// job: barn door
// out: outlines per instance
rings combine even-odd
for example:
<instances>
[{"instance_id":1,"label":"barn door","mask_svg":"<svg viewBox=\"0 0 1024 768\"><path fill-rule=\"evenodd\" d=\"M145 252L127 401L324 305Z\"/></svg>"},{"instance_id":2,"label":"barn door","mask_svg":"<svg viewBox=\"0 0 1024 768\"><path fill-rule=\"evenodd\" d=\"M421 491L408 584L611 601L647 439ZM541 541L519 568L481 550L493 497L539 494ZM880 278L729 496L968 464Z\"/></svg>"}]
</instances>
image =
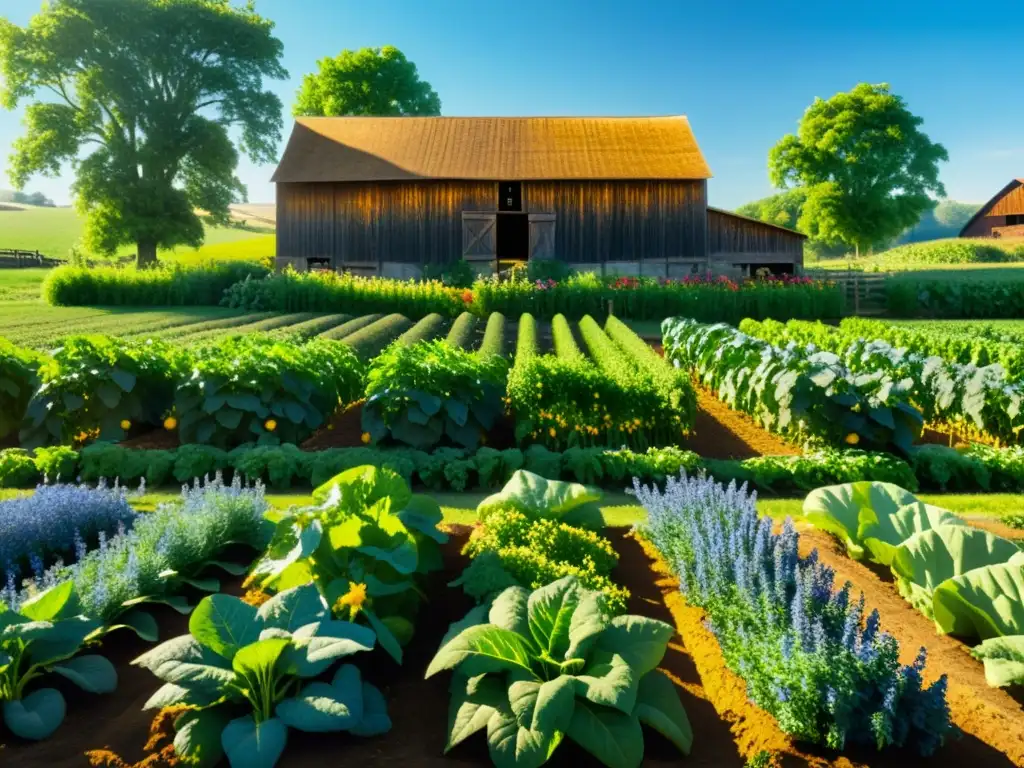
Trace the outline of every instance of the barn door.
<instances>
[{"instance_id":1,"label":"barn door","mask_svg":"<svg viewBox=\"0 0 1024 768\"><path fill-rule=\"evenodd\" d=\"M497 243L497 213L469 212L463 211L462 216L462 258L468 261L492 261L496 259Z\"/></svg>"},{"instance_id":2,"label":"barn door","mask_svg":"<svg viewBox=\"0 0 1024 768\"><path fill-rule=\"evenodd\" d=\"M530 244L529 259L555 259L555 236L556 218L555 214L545 213L531 213L529 217L529 240Z\"/></svg>"}]
</instances>

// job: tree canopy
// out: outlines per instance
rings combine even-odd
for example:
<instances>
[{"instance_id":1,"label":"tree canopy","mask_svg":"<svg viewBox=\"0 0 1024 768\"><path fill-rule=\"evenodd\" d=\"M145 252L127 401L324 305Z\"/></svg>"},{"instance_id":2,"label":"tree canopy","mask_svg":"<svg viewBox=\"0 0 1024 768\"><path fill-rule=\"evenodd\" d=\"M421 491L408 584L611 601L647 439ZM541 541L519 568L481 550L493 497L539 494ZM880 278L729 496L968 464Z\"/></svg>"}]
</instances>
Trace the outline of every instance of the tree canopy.
<instances>
[{"instance_id":1,"label":"tree canopy","mask_svg":"<svg viewBox=\"0 0 1024 768\"><path fill-rule=\"evenodd\" d=\"M806 193L798 227L812 237L827 242L840 240L859 250L892 239L919 221L922 213L936 205L932 195L945 196L945 190L938 178L938 162L949 160L944 146L933 142L920 130L923 120L909 111L902 98L892 93L888 84L871 85L862 82L849 92L837 94L827 100L816 98L800 120L797 134L786 135L769 153L769 172L775 187L804 186Z\"/></svg>"},{"instance_id":2,"label":"tree canopy","mask_svg":"<svg viewBox=\"0 0 1024 768\"><path fill-rule=\"evenodd\" d=\"M196 209L207 211L212 223L226 223L231 202L245 197L245 190L235 174L239 156L229 131L238 130L241 148L255 163L274 163L283 125L281 99L263 88L264 78L283 79L288 75L281 65L282 43L272 35L273 23L256 14L253 2L237 8L228 0L53 0L23 28L0 18L0 103L12 110L25 101L25 134L15 142L10 165L12 182L20 189L33 174L58 175L63 164L72 163L76 177L73 189L78 209L86 216L85 245L92 250L107 254L126 244L137 244L139 266L155 263L157 247L200 246L205 233Z\"/></svg>"},{"instance_id":3,"label":"tree canopy","mask_svg":"<svg viewBox=\"0 0 1024 768\"><path fill-rule=\"evenodd\" d=\"M363 48L357 51L343 50L337 57L318 60L318 72L305 75L293 108L294 116L435 116L441 114L441 100L428 82L421 80L415 64L407 59L401 51L392 45L378 48Z\"/></svg>"}]
</instances>

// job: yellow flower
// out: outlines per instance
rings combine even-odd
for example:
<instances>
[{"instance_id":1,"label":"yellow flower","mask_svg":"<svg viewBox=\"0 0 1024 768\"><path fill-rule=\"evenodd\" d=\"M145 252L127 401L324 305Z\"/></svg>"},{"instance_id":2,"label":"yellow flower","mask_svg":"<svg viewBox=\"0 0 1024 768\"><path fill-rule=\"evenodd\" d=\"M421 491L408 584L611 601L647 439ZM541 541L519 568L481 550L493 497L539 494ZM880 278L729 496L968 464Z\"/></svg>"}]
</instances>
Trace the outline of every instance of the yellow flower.
<instances>
[{"instance_id":1,"label":"yellow flower","mask_svg":"<svg viewBox=\"0 0 1024 768\"><path fill-rule=\"evenodd\" d=\"M549 428L549 434L551 438L555 438L557 433L554 427L550 427L552 428Z\"/></svg>"},{"instance_id":2,"label":"yellow flower","mask_svg":"<svg viewBox=\"0 0 1024 768\"><path fill-rule=\"evenodd\" d=\"M276 420L272 419L268 419L265 423L264 426L266 430L272 432L276 430L277 424Z\"/></svg>"},{"instance_id":3,"label":"yellow flower","mask_svg":"<svg viewBox=\"0 0 1024 768\"><path fill-rule=\"evenodd\" d=\"M361 442L364 444L369 444L371 440L371 436L369 432L364 432L361 436Z\"/></svg>"},{"instance_id":4,"label":"yellow flower","mask_svg":"<svg viewBox=\"0 0 1024 768\"><path fill-rule=\"evenodd\" d=\"M637 418L635 418L634 421L634 425L636 426L640 426L641 424L641 419Z\"/></svg>"},{"instance_id":5,"label":"yellow flower","mask_svg":"<svg viewBox=\"0 0 1024 768\"><path fill-rule=\"evenodd\" d=\"M856 445L859 443L860 439L858 434L854 432L850 432L845 438L845 442L850 445Z\"/></svg>"},{"instance_id":6,"label":"yellow flower","mask_svg":"<svg viewBox=\"0 0 1024 768\"><path fill-rule=\"evenodd\" d=\"M169 431L174 430L177 426L177 420L173 417L168 417L164 422L164 428Z\"/></svg>"},{"instance_id":7,"label":"yellow flower","mask_svg":"<svg viewBox=\"0 0 1024 768\"><path fill-rule=\"evenodd\" d=\"M593 394L595 400L596 400L600 398L599 393L595 392L594 395Z\"/></svg>"},{"instance_id":8,"label":"yellow flower","mask_svg":"<svg viewBox=\"0 0 1024 768\"><path fill-rule=\"evenodd\" d=\"M354 620L367 599L367 589L366 584L360 583L349 582L349 590L343 595L337 599L333 606L334 613L342 613L347 608L349 612L349 620Z\"/></svg>"},{"instance_id":9,"label":"yellow flower","mask_svg":"<svg viewBox=\"0 0 1024 768\"><path fill-rule=\"evenodd\" d=\"M124 430L128 431L131 427L131 423L129 420L125 419L120 422L120 427Z\"/></svg>"}]
</instances>

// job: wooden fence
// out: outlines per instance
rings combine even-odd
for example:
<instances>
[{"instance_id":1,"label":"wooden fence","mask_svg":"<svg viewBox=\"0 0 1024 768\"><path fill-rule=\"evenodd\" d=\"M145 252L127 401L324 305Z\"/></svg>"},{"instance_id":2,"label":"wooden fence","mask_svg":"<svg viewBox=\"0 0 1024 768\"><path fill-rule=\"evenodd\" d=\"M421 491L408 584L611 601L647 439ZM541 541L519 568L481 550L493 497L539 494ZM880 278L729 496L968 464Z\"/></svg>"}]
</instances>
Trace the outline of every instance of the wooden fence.
<instances>
[{"instance_id":1,"label":"wooden fence","mask_svg":"<svg viewBox=\"0 0 1024 768\"><path fill-rule=\"evenodd\" d=\"M886 308L886 299L885 286L886 280L893 275L888 272L860 272L851 270L844 272L828 272L828 278L837 282L844 291L846 299L846 311L853 316L869 316L885 314Z\"/></svg>"},{"instance_id":2,"label":"wooden fence","mask_svg":"<svg viewBox=\"0 0 1024 768\"><path fill-rule=\"evenodd\" d=\"M36 251L31 251L16 249L0 249L0 268L18 268L41 267L51 267L59 265L61 262L43 255Z\"/></svg>"}]
</instances>

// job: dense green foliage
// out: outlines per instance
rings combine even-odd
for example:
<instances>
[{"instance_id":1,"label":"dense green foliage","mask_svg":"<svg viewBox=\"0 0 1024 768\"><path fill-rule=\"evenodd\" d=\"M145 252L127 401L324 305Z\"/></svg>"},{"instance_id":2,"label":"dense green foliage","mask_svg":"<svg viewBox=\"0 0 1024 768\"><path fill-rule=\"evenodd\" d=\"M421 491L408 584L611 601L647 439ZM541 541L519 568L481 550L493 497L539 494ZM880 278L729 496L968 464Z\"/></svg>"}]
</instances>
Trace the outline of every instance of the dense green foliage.
<instances>
[{"instance_id":1,"label":"dense green foliage","mask_svg":"<svg viewBox=\"0 0 1024 768\"><path fill-rule=\"evenodd\" d=\"M952 318L1018 318L1024 315L1024 278L976 279L963 279L955 273L940 277L932 276L918 276L911 272L888 278L885 283L886 307L889 316L906 318L917 317Z\"/></svg>"},{"instance_id":2,"label":"dense green foliage","mask_svg":"<svg viewBox=\"0 0 1024 768\"><path fill-rule=\"evenodd\" d=\"M811 441L831 445L860 444L869 449L894 449L906 455L921 431L923 420L919 411L910 404L909 394L913 381L897 379L883 370L857 376L836 355L792 344L783 349L722 324L707 326L686 319L670 318L663 323L665 355L681 366L690 369L728 405L751 415L765 428L801 442Z\"/></svg>"},{"instance_id":3,"label":"dense green foliage","mask_svg":"<svg viewBox=\"0 0 1024 768\"><path fill-rule=\"evenodd\" d=\"M896 270L928 265L971 264L1017 262L1024 261L1024 245L1011 246L987 239L961 239L957 238L903 245L885 251L872 258L872 262L883 268Z\"/></svg>"},{"instance_id":4,"label":"dense green foliage","mask_svg":"<svg viewBox=\"0 0 1024 768\"><path fill-rule=\"evenodd\" d=\"M345 49L337 57L318 59L316 72L304 75L293 109L294 116L334 117L341 116L435 116L441 114L441 102L439 96L426 81L420 80L415 64L393 45L374 48L365 47L356 51Z\"/></svg>"},{"instance_id":5,"label":"dense green foliage","mask_svg":"<svg viewBox=\"0 0 1024 768\"><path fill-rule=\"evenodd\" d=\"M371 362L366 377L366 401L361 415L363 429L375 443L387 438L418 449L428 449L446 441L468 449L475 449L501 416L508 366L504 358L495 355L479 356L440 339L409 345L395 343Z\"/></svg>"},{"instance_id":6,"label":"dense green foliage","mask_svg":"<svg viewBox=\"0 0 1024 768\"><path fill-rule=\"evenodd\" d=\"M173 266L156 269L137 270L133 268L64 266L52 270L43 285L43 297L49 304L57 306L138 306L142 307L165 306L214 306L220 303L225 291L233 285L248 278L261 278L269 274L269 270L253 262L224 262L194 267Z\"/></svg>"},{"instance_id":7,"label":"dense green foliage","mask_svg":"<svg viewBox=\"0 0 1024 768\"><path fill-rule=\"evenodd\" d=\"M353 319L321 334L322 338L339 340L347 338L356 332L372 324L381 319L383 315L378 313L365 315Z\"/></svg>"},{"instance_id":8,"label":"dense green foliage","mask_svg":"<svg viewBox=\"0 0 1024 768\"><path fill-rule=\"evenodd\" d=\"M372 323L367 325L344 337L341 341L351 349L362 361L368 361L372 359L401 335L412 328L413 323L403 315L397 314L389 314Z\"/></svg>"},{"instance_id":9,"label":"dense green foliage","mask_svg":"<svg viewBox=\"0 0 1024 768\"><path fill-rule=\"evenodd\" d=\"M249 582L264 590L282 590L311 581L331 612L353 622L366 621L381 645L398 663L402 663L402 649L413 637L415 616L422 598L421 577L441 567L439 544L447 542L447 535L436 529L443 517L438 503L429 497L412 494L404 479L391 470L365 465L342 472L314 491L315 506L274 515L275 529L267 549L251 570Z\"/></svg>"},{"instance_id":10,"label":"dense green foliage","mask_svg":"<svg viewBox=\"0 0 1024 768\"><path fill-rule=\"evenodd\" d=\"M235 337L194 349L191 355L191 374L178 384L173 403L182 440L226 448L256 441L260 445L301 442L327 421L337 408L358 399L361 390L363 367L350 349L342 343L317 339L301 344L292 344L261 335Z\"/></svg>"},{"instance_id":11,"label":"dense green foliage","mask_svg":"<svg viewBox=\"0 0 1024 768\"><path fill-rule=\"evenodd\" d=\"M653 278L604 278L591 273L579 273L560 282L538 283L525 280L496 281L480 280L474 284L471 311L482 317L494 311L510 315L530 313L541 319L549 319L560 313L571 319L578 319L586 315L602 320L608 316L608 303L612 303L614 314L620 318L660 320L671 315L689 316L704 321L738 322L745 317L787 319L793 317L812 319L836 318L842 316L843 294L834 284L814 281L751 281L737 284L724 277L716 279L692 278L677 280Z\"/></svg>"},{"instance_id":12,"label":"dense green foliage","mask_svg":"<svg viewBox=\"0 0 1024 768\"><path fill-rule=\"evenodd\" d=\"M204 210L215 224L230 221L229 205L246 192L235 173L239 158L231 133L237 130L242 150L257 164L275 162L282 127L281 100L263 87L265 79L285 79L282 43L272 36L273 23L257 15L253 5L239 6L223 0L130 0L130 6L98 0L59 0L48 4L22 28L0 19L0 104L12 110L24 103L26 134L14 143L12 178L19 188L34 174L56 175L65 162L74 167L77 209L86 216L85 244L92 250L109 255L125 244L137 245L139 266L155 263L158 247L202 244L205 229L196 209Z\"/></svg>"},{"instance_id":13,"label":"dense green foliage","mask_svg":"<svg viewBox=\"0 0 1024 768\"><path fill-rule=\"evenodd\" d=\"M493 355L504 356L506 351L506 317L500 313L494 312L489 316L482 341L478 352L480 356Z\"/></svg>"},{"instance_id":14,"label":"dense green foliage","mask_svg":"<svg viewBox=\"0 0 1024 768\"><path fill-rule=\"evenodd\" d=\"M574 577L566 577L532 592L519 586L505 589L489 607L482 605L452 626L427 671L427 678L446 670L453 670L447 751L486 727L491 760L498 766L529 768L542 765L566 737L609 768L639 768L644 756L643 723L661 733L684 754L689 753L694 736L672 681L658 669L674 630L669 624L639 616L609 617L602 595L583 589Z\"/></svg>"},{"instance_id":15,"label":"dense green foliage","mask_svg":"<svg viewBox=\"0 0 1024 768\"><path fill-rule=\"evenodd\" d=\"M52 444L71 444L94 438L119 442L133 426L157 427L162 424L173 403L175 387L187 370L188 360L182 352L162 342L122 342L103 337L70 337L41 367L39 373L40 384L27 407L20 436L21 444L29 448Z\"/></svg>"},{"instance_id":16,"label":"dense green foliage","mask_svg":"<svg viewBox=\"0 0 1024 768\"><path fill-rule=\"evenodd\" d=\"M439 282L415 282L384 278L368 278L330 272L310 272L302 273L286 270L260 279L249 279L233 285L225 294L222 303L226 306L254 311L264 310L281 311L336 311L343 309L353 315L375 313L398 313L417 319L433 312L454 318L466 308L462 290L448 287Z\"/></svg>"},{"instance_id":17,"label":"dense green foliage","mask_svg":"<svg viewBox=\"0 0 1024 768\"><path fill-rule=\"evenodd\" d=\"M42 361L32 351L16 347L5 339L0 338L0 441L17 431L37 383L38 369Z\"/></svg>"},{"instance_id":18,"label":"dense green foliage","mask_svg":"<svg viewBox=\"0 0 1024 768\"><path fill-rule=\"evenodd\" d=\"M478 320L475 316L468 312L462 312L452 325L447 338L447 343L455 347L466 349L470 348Z\"/></svg>"},{"instance_id":19,"label":"dense green foliage","mask_svg":"<svg viewBox=\"0 0 1024 768\"><path fill-rule=\"evenodd\" d=\"M806 195L798 225L802 231L827 242L839 240L863 251L890 240L918 222L922 213L935 205L931 195L946 196L939 178L939 162L949 160L944 146L930 141L920 128L924 121L910 112L902 98L892 93L887 84L873 85L861 83L848 92L838 93L826 101L818 97L802 115L797 134L784 136L769 153L769 169L773 185L782 188L791 183L804 187Z\"/></svg>"},{"instance_id":20,"label":"dense green foliage","mask_svg":"<svg viewBox=\"0 0 1024 768\"><path fill-rule=\"evenodd\" d=\"M421 319L407 331L397 338L397 343L408 346L421 341L426 341L434 338L442 331L445 324L445 318L438 314L433 313Z\"/></svg>"}]
</instances>

